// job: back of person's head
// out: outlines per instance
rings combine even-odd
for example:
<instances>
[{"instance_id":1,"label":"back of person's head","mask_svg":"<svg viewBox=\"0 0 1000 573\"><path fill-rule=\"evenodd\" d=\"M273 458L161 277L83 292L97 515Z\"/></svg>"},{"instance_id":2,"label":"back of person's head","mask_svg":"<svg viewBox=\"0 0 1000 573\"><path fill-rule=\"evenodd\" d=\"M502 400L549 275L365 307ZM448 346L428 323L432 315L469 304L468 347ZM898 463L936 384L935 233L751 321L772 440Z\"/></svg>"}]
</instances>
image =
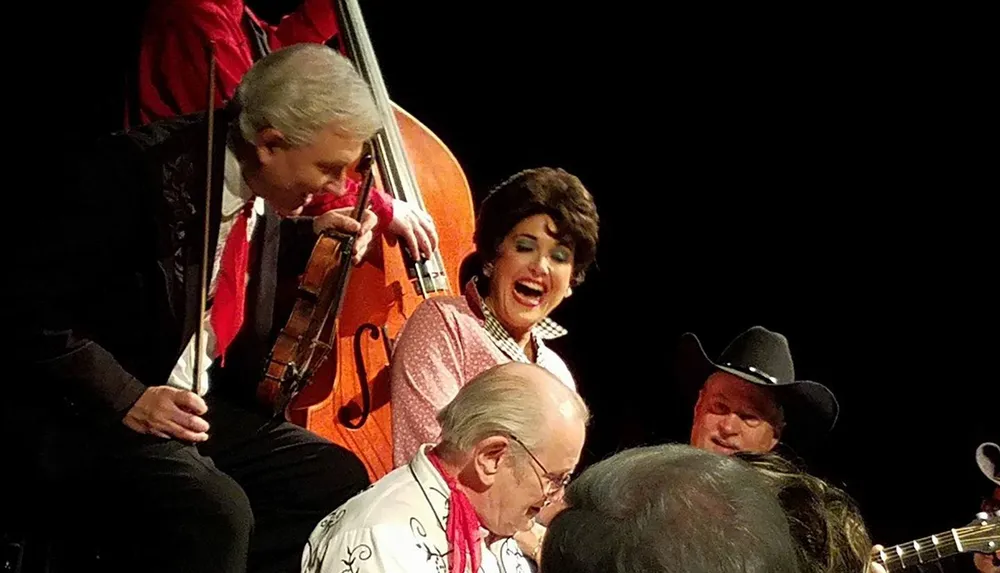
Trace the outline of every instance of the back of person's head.
<instances>
[{"instance_id":1,"label":"back of person's head","mask_svg":"<svg viewBox=\"0 0 1000 573\"><path fill-rule=\"evenodd\" d=\"M807 473L799 466L775 453L761 453L739 452L734 456L745 461L774 484L780 502L788 518L792 534L798 545L804 571L811 573L863 573L869 564L872 543L857 504L845 491Z\"/></svg>"},{"instance_id":2,"label":"back of person's head","mask_svg":"<svg viewBox=\"0 0 1000 573\"><path fill-rule=\"evenodd\" d=\"M320 44L303 43L281 48L258 60L242 78L234 99L238 111L239 133L246 142L253 142L256 134L262 129L273 128L281 132L290 144L298 146L310 144L317 133L333 123L341 135L351 140L362 141L369 139L383 124L369 86L356 70L351 62L335 50Z\"/></svg>"},{"instance_id":3,"label":"back of person's head","mask_svg":"<svg viewBox=\"0 0 1000 573\"><path fill-rule=\"evenodd\" d=\"M631 448L589 467L566 489L567 508L553 519L543 542L540 573L730 573L798 573L796 548L785 515L766 478L743 463L726 456L678 444Z\"/></svg>"}]
</instances>

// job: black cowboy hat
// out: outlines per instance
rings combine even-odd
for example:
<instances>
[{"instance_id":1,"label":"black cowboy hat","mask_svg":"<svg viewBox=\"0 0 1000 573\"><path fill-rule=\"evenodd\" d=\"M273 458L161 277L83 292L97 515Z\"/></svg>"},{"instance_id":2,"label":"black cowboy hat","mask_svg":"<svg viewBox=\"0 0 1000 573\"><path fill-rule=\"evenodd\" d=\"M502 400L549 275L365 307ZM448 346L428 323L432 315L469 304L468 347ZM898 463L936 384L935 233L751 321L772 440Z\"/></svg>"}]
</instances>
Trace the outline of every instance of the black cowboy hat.
<instances>
[{"instance_id":1,"label":"black cowboy hat","mask_svg":"<svg viewBox=\"0 0 1000 573\"><path fill-rule=\"evenodd\" d=\"M755 384L767 387L783 409L788 434L817 436L828 433L835 425L839 412L839 405L832 391L820 383L796 379L787 337L760 326L754 326L733 339L715 362L709 359L696 335L689 332L681 335L677 363L677 378L681 385L691 391L698 391L714 371L723 371Z\"/></svg>"},{"instance_id":2,"label":"black cowboy hat","mask_svg":"<svg viewBox=\"0 0 1000 573\"><path fill-rule=\"evenodd\" d=\"M1000 468L1000 446L992 442L986 442L977 447L976 456L977 463L985 476L1000 487L1000 474L997 473Z\"/></svg>"}]
</instances>

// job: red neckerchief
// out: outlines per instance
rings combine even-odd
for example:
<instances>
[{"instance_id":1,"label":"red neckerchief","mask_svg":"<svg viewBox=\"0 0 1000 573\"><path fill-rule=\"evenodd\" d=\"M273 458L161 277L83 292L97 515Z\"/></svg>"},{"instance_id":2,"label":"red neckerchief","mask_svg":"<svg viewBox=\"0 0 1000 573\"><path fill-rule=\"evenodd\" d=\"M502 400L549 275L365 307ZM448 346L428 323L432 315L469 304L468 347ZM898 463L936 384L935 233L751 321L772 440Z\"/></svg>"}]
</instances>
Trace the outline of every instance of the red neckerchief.
<instances>
[{"instance_id":1,"label":"red neckerchief","mask_svg":"<svg viewBox=\"0 0 1000 573\"><path fill-rule=\"evenodd\" d=\"M451 548L449 555L449 573L465 573L466 553L471 557L471 572L478 572L481 560L480 531L480 520L467 496L458 489L456 479L445 472L437 455L432 452L428 452L427 457L431 462L448 485L450 492L449 512L447 520L446 535L448 543Z\"/></svg>"},{"instance_id":2,"label":"red neckerchief","mask_svg":"<svg viewBox=\"0 0 1000 573\"><path fill-rule=\"evenodd\" d=\"M247 227L254 203L252 199L246 203L234 222L224 246L217 278L216 292L210 316L210 321L217 340L216 346L221 365L225 365L226 351L240 329L244 320L248 261L250 244L247 237Z\"/></svg>"}]
</instances>

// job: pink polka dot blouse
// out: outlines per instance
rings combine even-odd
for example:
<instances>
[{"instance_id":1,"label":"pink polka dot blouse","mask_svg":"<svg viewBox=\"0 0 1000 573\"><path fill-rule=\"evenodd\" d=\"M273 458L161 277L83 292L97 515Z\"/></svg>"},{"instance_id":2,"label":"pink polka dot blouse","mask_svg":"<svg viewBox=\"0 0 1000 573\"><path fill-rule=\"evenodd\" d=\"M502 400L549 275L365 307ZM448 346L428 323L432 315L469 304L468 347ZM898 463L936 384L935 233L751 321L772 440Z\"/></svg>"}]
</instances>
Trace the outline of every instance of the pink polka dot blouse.
<instances>
[{"instance_id":1,"label":"pink polka dot blouse","mask_svg":"<svg viewBox=\"0 0 1000 573\"><path fill-rule=\"evenodd\" d=\"M408 319L396 341L391 364L391 386L394 463L396 467L407 464L422 443L436 442L440 429L436 419L436 413L453 398L463 384L490 367L515 360L528 361L523 351L506 333L482 302L473 280L465 288L465 297L436 297L425 300ZM532 330L532 339L536 348L537 364L547 369L574 390L575 382L564 361L542 341L564 334L564 330L549 319Z\"/></svg>"}]
</instances>

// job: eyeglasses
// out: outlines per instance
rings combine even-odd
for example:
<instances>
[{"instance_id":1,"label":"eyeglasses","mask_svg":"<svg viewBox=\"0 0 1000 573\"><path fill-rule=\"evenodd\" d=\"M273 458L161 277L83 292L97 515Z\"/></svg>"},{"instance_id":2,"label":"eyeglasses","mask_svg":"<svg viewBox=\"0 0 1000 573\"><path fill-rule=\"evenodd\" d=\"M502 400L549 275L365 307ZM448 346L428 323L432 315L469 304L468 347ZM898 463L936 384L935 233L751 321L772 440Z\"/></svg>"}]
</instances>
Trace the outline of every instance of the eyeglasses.
<instances>
[{"instance_id":1,"label":"eyeglasses","mask_svg":"<svg viewBox=\"0 0 1000 573\"><path fill-rule=\"evenodd\" d=\"M525 444L518 438L512 434L508 436L521 446L541 469L543 473L539 478L544 480L542 484L545 497L549 498L565 488L572 478L572 473L568 473L558 476L551 474Z\"/></svg>"}]
</instances>

